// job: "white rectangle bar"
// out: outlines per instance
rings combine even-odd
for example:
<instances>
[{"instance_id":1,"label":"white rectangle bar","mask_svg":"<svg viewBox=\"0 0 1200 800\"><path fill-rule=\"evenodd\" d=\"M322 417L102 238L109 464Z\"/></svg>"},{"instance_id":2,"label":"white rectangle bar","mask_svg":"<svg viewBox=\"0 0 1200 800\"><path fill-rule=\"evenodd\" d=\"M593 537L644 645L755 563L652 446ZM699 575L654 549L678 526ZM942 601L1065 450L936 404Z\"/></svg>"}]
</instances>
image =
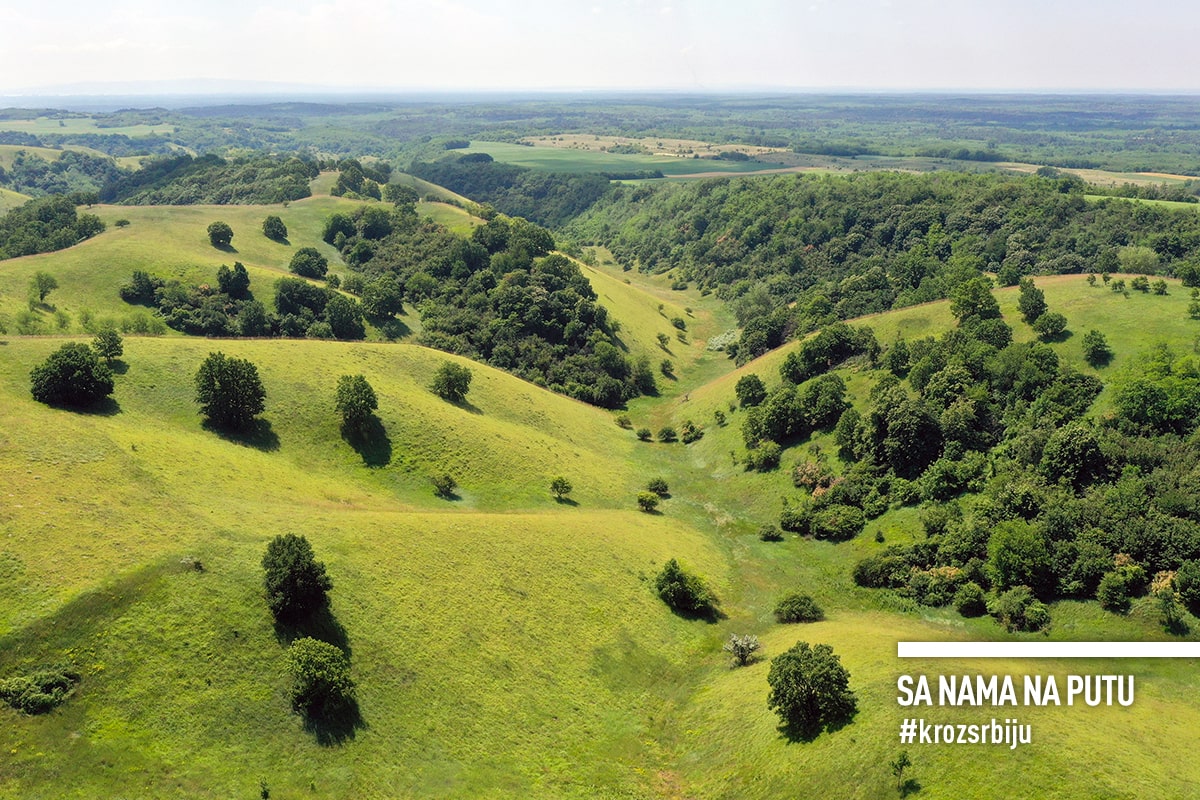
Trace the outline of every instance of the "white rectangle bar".
<instances>
[{"instance_id":1,"label":"white rectangle bar","mask_svg":"<svg viewBox=\"0 0 1200 800\"><path fill-rule=\"evenodd\" d=\"M1200 658L1200 642L898 642L898 658L1146 658Z\"/></svg>"}]
</instances>

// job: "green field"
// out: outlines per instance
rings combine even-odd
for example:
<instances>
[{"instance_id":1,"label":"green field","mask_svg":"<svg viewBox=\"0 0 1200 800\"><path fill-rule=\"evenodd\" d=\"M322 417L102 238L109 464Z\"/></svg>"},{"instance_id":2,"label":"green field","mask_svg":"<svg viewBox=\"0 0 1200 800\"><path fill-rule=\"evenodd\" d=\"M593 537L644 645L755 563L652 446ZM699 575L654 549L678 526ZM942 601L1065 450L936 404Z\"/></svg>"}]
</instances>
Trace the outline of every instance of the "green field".
<instances>
[{"instance_id":1,"label":"green field","mask_svg":"<svg viewBox=\"0 0 1200 800\"><path fill-rule=\"evenodd\" d=\"M132 138L154 134L172 134L177 129L171 124L148 125L142 124L128 126L100 127L95 119L79 117L62 119L45 117L28 120L0 120L0 131L16 131L34 134L73 134L90 133L106 135L124 135Z\"/></svg>"},{"instance_id":2,"label":"green field","mask_svg":"<svg viewBox=\"0 0 1200 800\"><path fill-rule=\"evenodd\" d=\"M604 172L626 173L647 170L659 170L667 176L684 176L700 173L738 174L775 168L779 165L756 162L742 162L708 159L697 159L669 156L606 153L595 151L543 146L527 146L508 143L473 141L469 148L453 151L460 154L475 153L487 153L497 161L530 168L569 173Z\"/></svg>"},{"instance_id":3,"label":"green field","mask_svg":"<svg viewBox=\"0 0 1200 800\"><path fill-rule=\"evenodd\" d=\"M68 660L85 675L77 693L53 714L28 718L0 706L0 797L253 797L267 785L271 797L452 798L881 798L896 794L887 763L899 753L897 675L944 672L946 664L897 660L897 640L1008 638L996 624L853 586L849 570L864 555L923 536L916 509L890 510L851 542L761 542L756 529L777 520L781 496L793 492L787 470L748 474L730 455L741 452L740 412L731 407L737 377L755 371L772 387L792 343L739 369L705 343L734 325L717 299L670 289L671 276L623 272L600 250L596 267L583 267L630 353L674 361L677 381L660 380L662 395L629 404L634 427L697 421L706 435L693 445L640 443L612 415L476 364L467 404L447 404L426 389L446 354L404 343L127 337L112 408L91 415L47 408L30 399L28 372L66 338L0 336L0 472L7 477L0 513L0 674ZM1186 732L1200 724L1193 660L1087 664L1086 672L1136 672L1139 698L1131 709L1020 709L1035 741L1022 749L912 746L912 773L927 798L992 798L1003 785L1055 798L1174 798L1194 795L1200 776ZM219 263L243 260L257 289L282 274L296 247L318 245L323 218L353 201L315 196L283 207L96 207L110 229L74 249L0 263L0 312L21 311L30 274L44 268L61 284L47 299L70 317L66 332L76 334L79 313L126 314L115 288L136 268L187 280L211 279ZM269 538L287 532L306 534L334 580L332 613L344 631L358 688L361 725L324 745L287 707L281 644L262 596L260 558ZM1189 353L1200 328L1187 314L1188 292L1172 280L1168 296L1116 294L1074 275L1035 279L1073 334L1053 345L1062 359L1085 371L1079 340L1091 326L1103 331L1116 354L1105 380L1158 341ZM806 744L787 742L766 702L768 659L800 640L831 643L850 671L860 710L851 725ZM264 426L252 440L225 438L202 428L192 399L194 370L213 349L257 363L268 392ZM1061 602L1052 607L1051 639L1163 640L1151 599L1121 618L1091 603ZM654 595L651 576L672 556L704 575L719 596L724 617L713 624L673 616ZM360 453L341 438L332 398L338 375L362 372L377 390L384 438ZM881 343L940 333L954 323L945 301L866 318ZM829 619L809 626L777 626L770 612L780 595L796 588L813 594ZM952 669L972 674L1065 674L1082 668L1066 661L956 663ZM766 659L732 670L720 647L732 632L760 635ZM633 496L655 475L671 484L658 515L637 513ZM923 711L938 722L986 722L1013 709ZM235 254L211 249L204 228L215 218L233 225ZM1016 314L1016 289L995 292L1018 341L1034 335ZM457 500L435 498L428 475L446 469L458 478ZM289 228L289 245L270 242L259 230L266 213L278 213ZM846 366L840 372L861 404L875 378ZM548 482L561 473L575 485L569 502L555 503ZM427 212L469 226L465 211L435 203ZM685 320L684 342L670 319ZM833 453L827 434L812 441Z\"/></svg>"}]
</instances>

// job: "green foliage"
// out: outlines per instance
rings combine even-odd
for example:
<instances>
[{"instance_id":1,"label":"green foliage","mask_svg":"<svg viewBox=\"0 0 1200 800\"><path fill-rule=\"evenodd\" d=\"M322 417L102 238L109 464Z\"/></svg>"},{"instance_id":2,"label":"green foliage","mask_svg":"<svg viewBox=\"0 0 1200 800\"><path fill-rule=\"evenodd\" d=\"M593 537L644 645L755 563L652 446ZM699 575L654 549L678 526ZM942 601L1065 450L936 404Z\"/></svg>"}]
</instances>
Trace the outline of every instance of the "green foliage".
<instances>
[{"instance_id":1,"label":"green foliage","mask_svg":"<svg viewBox=\"0 0 1200 800\"><path fill-rule=\"evenodd\" d=\"M1139 596L1145 592L1147 584L1146 571L1140 566L1133 563L1124 563L1103 576L1098 586L1096 596L1101 606L1107 610L1119 613L1128 612L1133 597Z\"/></svg>"},{"instance_id":2,"label":"green foliage","mask_svg":"<svg viewBox=\"0 0 1200 800\"><path fill-rule=\"evenodd\" d=\"M1048 312L1041 315L1033 324L1034 329L1043 341L1050 341L1055 339L1061 335L1066 329L1067 320L1064 315L1056 312Z\"/></svg>"},{"instance_id":3,"label":"green foliage","mask_svg":"<svg viewBox=\"0 0 1200 800\"><path fill-rule=\"evenodd\" d=\"M1032 280L1028 278L1022 278L1019 283L1019 292L1018 307L1025 321L1032 325L1047 311L1047 307L1044 292L1035 286Z\"/></svg>"},{"instance_id":4,"label":"green foliage","mask_svg":"<svg viewBox=\"0 0 1200 800\"><path fill-rule=\"evenodd\" d=\"M262 560L266 597L268 606L277 620L286 621L302 621L326 605L327 601L327 592L332 589L332 582L326 573L324 564L315 560L314 552L306 537L293 534L277 535L269 542Z\"/></svg>"},{"instance_id":5,"label":"green foliage","mask_svg":"<svg viewBox=\"0 0 1200 800\"><path fill-rule=\"evenodd\" d=\"M435 494L440 497L447 499L452 499L458 486L456 479L450 473L436 473L431 476L431 481L434 487Z\"/></svg>"},{"instance_id":6,"label":"green foliage","mask_svg":"<svg viewBox=\"0 0 1200 800\"><path fill-rule=\"evenodd\" d=\"M219 428L231 430L245 430L253 424L255 417L265 409L265 391L255 365L248 360L225 356L220 351L209 354L195 375L196 399L202 413L211 424Z\"/></svg>"},{"instance_id":7,"label":"green foliage","mask_svg":"<svg viewBox=\"0 0 1200 800\"><path fill-rule=\"evenodd\" d=\"M1064 481L1077 491L1094 482L1108 477L1108 465L1095 432L1090 426L1075 421L1054 432L1047 441L1043 453L1040 468L1050 481Z\"/></svg>"},{"instance_id":8,"label":"green foliage","mask_svg":"<svg viewBox=\"0 0 1200 800\"><path fill-rule=\"evenodd\" d=\"M646 427L637 428L636 436L639 441L650 441L653 437L653 433L650 428Z\"/></svg>"},{"instance_id":9,"label":"green foliage","mask_svg":"<svg viewBox=\"0 0 1200 800\"><path fill-rule=\"evenodd\" d=\"M740 404L743 408L758 406L767 398L767 392L760 378L753 372L740 378L734 388Z\"/></svg>"},{"instance_id":10,"label":"green foliage","mask_svg":"<svg viewBox=\"0 0 1200 800\"><path fill-rule=\"evenodd\" d=\"M823 644L811 646L806 642L799 642L790 649L772 660L767 680L770 687L768 707L777 712L787 733L792 736L805 739L813 738L824 728L832 728L849 720L857 710L855 694L849 689L849 674L829 645Z\"/></svg>"},{"instance_id":11,"label":"green foliage","mask_svg":"<svg viewBox=\"0 0 1200 800\"><path fill-rule=\"evenodd\" d=\"M660 503L660 496L656 493L652 491L645 491L637 493L636 500L639 508L642 512L647 513L653 512Z\"/></svg>"},{"instance_id":12,"label":"green foliage","mask_svg":"<svg viewBox=\"0 0 1200 800\"><path fill-rule=\"evenodd\" d=\"M227 295L233 300L244 300L248 298L250 281L248 272L242 263L235 261L232 269L223 264L218 270L217 279L220 293Z\"/></svg>"},{"instance_id":13,"label":"green foliage","mask_svg":"<svg viewBox=\"0 0 1200 800\"><path fill-rule=\"evenodd\" d=\"M1184 605L1195 615L1200 615L1196 612L1200 612L1200 560L1189 559L1182 562L1176 571L1173 580L1173 585Z\"/></svg>"},{"instance_id":14,"label":"green foliage","mask_svg":"<svg viewBox=\"0 0 1200 800\"><path fill-rule=\"evenodd\" d=\"M205 204L236 205L281 203L311 196L309 181L318 174L316 163L295 158L257 155L228 160L210 154L194 158L189 155L173 154L150 162L135 172L122 175L101 189L101 199L108 203L115 200L132 205L188 205Z\"/></svg>"},{"instance_id":15,"label":"green foliage","mask_svg":"<svg viewBox=\"0 0 1200 800\"><path fill-rule=\"evenodd\" d=\"M328 269L328 260L318 251L312 247L302 247L296 251L289 263L289 270L293 273L307 278L318 279L324 278Z\"/></svg>"},{"instance_id":16,"label":"green foliage","mask_svg":"<svg viewBox=\"0 0 1200 800\"><path fill-rule=\"evenodd\" d=\"M208 225L207 232L210 242L214 247L221 248L226 248L230 246L234 234L231 226L222 221L214 221Z\"/></svg>"},{"instance_id":17,"label":"green foliage","mask_svg":"<svg viewBox=\"0 0 1200 800\"><path fill-rule=\"evenodd\" d=\"M287 652L287 663L291 681L289 694L294 708L310 717L318 718L335 714L355 699L355 685L349 674L350 668L349 661L341 649L331 644L309 637L302 637L292 642Z\"/></svg>"},{"instance_id":18,"label":"green foliage","mask_svg":"<svg viewBox=\"0 0 1200 800\"><path fill-rule=\"evenodd\" d=\"M667 497L669 493L669 489L667 481L659 476L648 481L646 489L661 497Z\"/></svg>"},{"instance_id":19,"label":"green foliage","mask_svg":"<svg viewBox=\"0 0 1200 800\"><path fill-rule=\"evenodd\" d=\"M31 371L31 394L36 401L54 406L84 408L96 405L112 394L114 388L112 371L105 365L100 363L95 352L86 345L79 343L69 343L62 346Z\"/></svg>"},{"instance_id":20,"label":"green foliage","mask_svg":"<svg viewBox=\"0 0 1200 800\"><path fill-rule=\"evenodd\" d=\"M756 658L755 654L760 648L760 643L757 637L753 635L743 635L731 634L728 642L723 647L723 651L731 653L733 666L746 666Z\"/></svg>"},{"instance_id":21,"label":"green foliage","mask_svg":"<svg viewBox=\"0 0 1200 800\"><path fill-rule=\"evenodd\" d=\"M368 282L362 289L362 305L364 313L368 316L378 319L386 319L403 312L403 290L396 278L390 274L385 274Z\"/></svg>"},{"instance_id":22,"label":"green foliage","mask_svg":"<svg viewBox=\"0 0 1200 800\"><path fill-rule=\"evenodd\" d=\"M672 609L682 614L701 616L714 613L716 605L716 597L699 577L683 569L673 557L665 563L663 568L655 577L655 589L659 597Z\"/></svg>"},{"instance_id":23,"label":"green foliage","mask_svg":"<svg viewBox=\"0 0 1200 800\"><path fill-rule=\"evenodd\" d=\"M1082 344L1084 357L1088 364L1095 368L1103 367L1111 361L1113 354L1105 336L1099 330L1091 329L1082 338Z\"/></svg>"},{"instance_id":24,"label":"green foliage","mask_svg":"<svg viewBox=\"0 0 1200 800\"><path fill-rule=\"evenodd\" d=\"M29 289L31 298L36 298L37 303L44 303L49 293L58 287L58 283L54 276L44 271L37 271L30 280Z\"/></svg>"},{"instance_id":25,"label":"green foliage","mask_svg":"<svg viewBox=\"0 0 1200 800\"><path fill-rule=\"evenodd\" d=\"M1047 607L1036 599L1028 586L1017 586L998 595L988 606L989 613L1008 631L1038 631L1048 626L1050 619Z\"/></svg>"},{"instance_id":26,"label":"green foliage","mask_svg":"<svg viewBox=\"0 0 1200 800\"><path fill-rule=\"evenodd\" d=\"M455 403L461 403L468 393L472 377L471 369L454 362L446 361L439 368L435 374L431 388L434 393L445 400Z\"/></svg>"},{"instance_id":27,"label":"green foliage","mask_svg":"<svg viewBox=\"0 0 1200 800\"><path fill-rule=\"evenodd\" d=\"M759 527L758 537L761 541L768 542L777 542L783 540L783 535L778 526L770 524L765 524Z\"/></svg>"},{"instance_id":28,"label":"green foliage","mask_svg":"<svg viewBox=\"0 0 1200 800\"><path fill-rule=\"evenodd\" d=\"M961 324L972 318L982 320L1000 317L999 305L992 294L992 282L985 276L979 276L959 284L951 293L951 311Z\"/></svg>"},{"instance_id":29,"label":"green foliage","mask_svg":"<svg viewBox=\"0 0 1200 800\"><path fill-rule=\"evenodd\" d=\"M810 596L799 592L794 592L783 597L775 606L774 615L777 621L781 623L792 623L815 622L824 619L824 614L822 610Z\"/></svg>"},{"instance_id":30,"label":"green foliage","mask_svg":"<svg viewBox=\"0 0 1200 800\"><path fill-rule=\"evenodd\" d=\"M68 667L51 667L0 680L0 700L16 710L30 715L46 713L61 705L73 692L83 676L78 671Z\"/></svg>"},{"instance_id":31,"label":"green foliage","mask_svg":"<svg viewBox=\"0 0 1200 800\"><path fill-rule=\"evenodd\" d=\"M378 404L376 393L364 375L359 375L343 375L339 377L336 389L336 408L342 419L343 430L361 436L366 435Z\"/></svg>"},{"instance_id":32,"label":"green foliage","mask_svg":"<svg viewBox=\"0 0 1200 800\"><path fill-rule=\"evenodd\" d=\"M657 435L658 442L671 443L678 441L678 435L674 427L670 426L663 426L659 431Z\"/></svg>"},{"instance_id":33,"label":"green foliage","mask_svg":"<svg viewBox=\"0 0 1200 800\"><path fill-rule=\"evenodd\" d=\"M262 231L265 237L272 240L281 242L286 240L288 235L288 229L279 216L275 215L268 215L264 220L262 226Z\"/></svg>"},{"instance_id":34,"label":"green foliage","mask_svg":"<svg viewBox=\"0 0 1200 800\"><path fill-rule=\"evenodd\" d=\"M556 499L561 501L572 492L573 487L570 481L562 476L557 476L550 482L550 489Z\"/></svg>"},{"instance_id":35,"label":"green foliage","mask_svg":"<svg viewBox=\"0 0 1200 800\"><path fill-rule=\"evenodd\" d=\"M1158 609L1159 615L1158 619L1164 630L1169 633L1180 635L1187 633L1188 627L1186 622L1184 609L1176 595L1175 591L1169 586L1160 587L1153 595Z\"/></svg>"},{"instance_id":36,"label":"green foliage","mask_svg":"<svg viewBox=\"0 0 1200 800\"><path fill-rule=\"evenodd\" d=\"M103 231L105 227L98 217L88 214L78 215L73 199L62 195L54 195L30 201L0 216L0 260L60 250L70 247ZM43 301L45 295L39 293L39 302Z\"/></svg>"},{"instance_id":37,"label":"green foliage","mask_svg":"<svg viewBox=\"0 0 1200 800\"><path fill-rule=\"evenodd\" d=\"M987 613L987 607L985 593L978 583L970 580L959 587L954 596L953 603L956 611L964 617L978 617Z\"/></svg>"},{"instance_id":38,"label":"green foliage","mask_svg":"<svg viewBox=\"0 0 1200 800\"><path fill-rule=\"evenodd\" d=\"M813 536L819 539L826 539L834 541L842 541L850 539L857 535L865 525L865 517L862 509L853 506L838 504L833 504L825 507L813 514L810 526L810 530Z\"/></svg>"},{"instance_id":39,"label":"green foliage","mask_svg":"<svg viewBox=\"0 0 1200 800\"><path fill-rule=\"evenodd\" d=\"M94 337L91 345L98 357L105 359L106 363L111 365L113 361L123 355L123 340L115 326L106 325L99 330Z\"/></svg>"},{"instance_id":40,"label":"green foliage","mask_svg":"<svg viewBox=\"0 0 1200 800\"><path fill-rule=\"evenodd\" d=\"M754 447L748 450L744 462L747 469L762 472L767 472L778 468L782 454L782 447L774 441L765 440L760 442Z\"/></svg>"},{"instance_id":41,"label":"green foliage","mask_svg":"<svg viewBox=\"0 0 1200 800\"><path fill-rule=\"evenodd\" d=\"M1030 588L1041 596L1053 586L1051 556L1045 537L1039 529L1024 522L1011 520L997 524L988 539L987 550L987 571L989 579L995 588L1002 591L1018 586Z\"/></svg>"}]
</instances>

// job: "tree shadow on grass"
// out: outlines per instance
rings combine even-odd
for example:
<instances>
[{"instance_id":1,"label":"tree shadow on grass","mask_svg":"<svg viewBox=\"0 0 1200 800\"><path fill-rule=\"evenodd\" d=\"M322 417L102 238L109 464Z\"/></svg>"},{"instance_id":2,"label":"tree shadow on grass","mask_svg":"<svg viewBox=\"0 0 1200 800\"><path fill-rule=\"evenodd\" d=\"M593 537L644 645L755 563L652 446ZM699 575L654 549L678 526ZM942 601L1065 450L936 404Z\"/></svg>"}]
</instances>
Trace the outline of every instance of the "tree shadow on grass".
<instances>
[{"instance_id":1,"label":"tree shadow on grass","mask_svg":"<svg viewBox=\"0 0 1200 800\"><path fill-rule=\"evenodd\" d=\"M352 649L347 631L334 615L328 601L307 617L299 619L276 620L274 627L276 638L283 646L290 646L295 640L308 637L328 643L340 649L349 661L352 655Z\"/></svg>"},{"instance_id":2,"label":"tree shadow on grass","mask_svg":"<svg viewBox=\"0 0 1200 800\"><path fill-rule=\"evenodd\" d=\"M404 321L394 318L370 318L371 324L375 326L386 339L393 340L401 339L411 335L412 330Z\"/></svg>"},{"instance_id":3,"label":"tree shadow on grass","mask_svg":"<svg viewBox=\"0 0 1200 800\"><path fill-rule=\"evenodd\" d=\"M305 730L314 736L319 745L326 747L337 746L355 737L357 731L367 727L356 699L348 697L334 707L311 713L303 713Z\"/></svg>"},{"instance_id":4,"label":"tree shadow on grass","mask_svg":"<svg viewBox=\"0 0 1200 800\"><path fill-rule=\"evenodd\" d=\"M907 778L899 785L898 790L899 796L903 798L919 793L923 787L917 780L912 778Z\"/></svg>"},{"instance_id":5,"label":"tree shadow on grass","mask_svg":"<svg viewBox=\"0 0 1200 800\"><path fill-rule=\"evenodd\" d=\"M676 616L689 621L702 621L708 624L715 624L729 617L717 606L711 605L700 609L683 609L672 607L669 608Z\"/></svg>"},{"instance_id":6,"label":"tree shadow on grass","mask_svg":"<svg viewBox=\"0 0 1200 800\"><path fill-rule=\"evenodd\" d=\"M556 497L555 500L558 505L562 505L572 507L578 507L579 503L571 498L563 496L565 497Z\"/></svg>"},{"instance_id":7,"label":"tree shadow on grass","mask_svg":"<svg viewBox=\"0 0 1200 800\"><path fill-rule=\"evenodd\" d=\"M270 421L256 418L249 427L239 430L232 430L220 427L207 420L202 423L202 427L228 441L245 446L251 447L266 452L278 451L280 444L279 436L273 431Z\"/></svg>"},{"instance_id":8,"label":"tree shadow on grass","mask_svg":"<svg viewBox=\"0 0 1200 800\"><path fill-rule=\"evenodd\" d=\"M1067 341L1074 336L1073 332L1068 329L1065 329L1058 334L1051 336L1043 336L1039 337L1039 341L1046 343L1062 343Z\"/></svg>"},{"instance_id":9,"label":"tree shadow on grass","mask_svg":"<svg viewBox=\"0 0 1200 800\"><path fill-rule=\"evenodd\" d=\"M456 407L473 414L479 415L483 414L482 410L464 398L464 399L456 401L452 400L447 400L447 402Z\"/></svg>"},{"instance_id":10,"label":"tree shadow on grass","mask_svg":"<svg viewBox=\"0 0 1200 800\"><path fill-rule=\"evenodd\" d=\"M122 412L118 402L113 397L106 397L101 400L88 405L75 405L64 403L51 403L51 407L61 410L91 416L114 416Z\"/></svg>"},{"instance_id":11,"label":"tree shadow on grass","mask_svg":"<svg viewBox=\"0 0 1200 800\"><path fill-rule=\"evenodd\" d=\"M234 247L230 244L211 244L214 248L222 252L233 254L237 254L239 251Z\"/></svg>"},{"instance_id":12,"label":"tree shadow on grass","mask_svg":"<svg viewBox=\"0 0 1200 800\"><path fill-rule=\"evenodd\" d=\"M127 363L119 359L115 359L108 364L109 367L114 374L121 375L126 375L130 367Z\"/></svg>"},{"instance_id":13,"label":"tree shadow on grass","mask_svg":"<svg viewBox=\"0 0 1200 800\"><path fill-rule=\"evenodd\" d=\"M777 727L781 734L791 743L807 743L816 739L822 732L833 733L840 730L852 722L854 717L857 713L857 708L839 718L831 720L799 721L791 721Z\"/></svg>"},{"instance_id":14,"label":"tree shadow on grass","mask_svg":"<svg viewBox=\"0 0 1200 800\"><path fill-rule=\"evenodd\" d=\"M370 467L380 467L388 465L392 458L392 444L381 421L376 415L372 414L361 429L357 430L349 429L343 425L341 432L343 438L362 458L365 464Z\"/></svg>"}]
</instances>

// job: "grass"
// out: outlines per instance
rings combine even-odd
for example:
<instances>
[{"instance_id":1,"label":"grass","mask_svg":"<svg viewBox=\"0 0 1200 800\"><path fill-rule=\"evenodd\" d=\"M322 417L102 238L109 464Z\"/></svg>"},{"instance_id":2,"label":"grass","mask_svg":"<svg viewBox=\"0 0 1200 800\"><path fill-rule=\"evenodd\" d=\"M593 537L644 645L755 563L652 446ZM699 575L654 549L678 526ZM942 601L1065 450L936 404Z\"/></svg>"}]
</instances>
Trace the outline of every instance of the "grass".
<instances>
[{"instance_id":1,"label":"grass","mask_svg":"<svg viewBox=\"0 0 1200 800\"><path fill-rule=\"evenodd\" d=\"M1200 724L1192 662L898 662L899 639L1007 639L991 619L974 620L852 585L849 571L862 556L923 537L917 508L890 510L851 542L758 541L757 526L777 520L781 497L793 492L786 469L813 445L834 453L827 434L788 450L780 471L747 474L739 464L741 411L729 408L739 376L755 371L772 387L791 344L738 369L704 342L734 325L720 301L671 288L672 276L624 273L602 249L587 274L631 353L659 351L655 334L667 332L678 381L660 380L662 394L630 403L634 426L698 421L706 434L694 445L639 443L612 416L477 364L466 404L449 405L424 388L447 355L408 344L129 338L109 413L75 414L38 405L28 395L28 371L62 343L63 338L0 336L0 469L6 478L0 521L0 675L67 659L85 674L77 694L49 716L23 717L0 707L0 797L252 797L264 782L274 797L886 797L896 790L886 764L898 754L897 727L906 715L959 723L1015 716L1033 725L1034 744L1019 749L912 746L912 775L930 798L993 797L1000 786L1021 785L1049 798L1187 797L1200 782L1187 737L1160 734ZM196 279L237 258L251 267L253 287L280 274L295 247L315 242L324 216L351 201L318 196L281 208L98 208L103 218L133 223L61 253L7 262L0 272L0 308L20 305L31 270L48 267L62 285L49 299L74 316L85 302L97 313L118 313L115 286L136 266ZM268 538L285 531L307 535L334 581L332 614L346 632L363 724L325 747L288 708L280 642L261 597L261 556ZM1139 699L1130 709L902 709L895 701L898 674L1134 672ZM1073 275L1035 279L1074 335L1052 345L1063 360L1085 371L1079 339L1091 326L1103 330L1117 355L1105 379L1159 340L1188 352L1200 329L1187 315L1188 292L1172 280L1168 295L1117 295ZM850 672L861 710L850 726L806 744L788 744L766 704L768 660L800 640L831 643ZM255 437L223 437L200 426L190 379L205 354L215 349L256 362L268 392L265 425ZM1150 599L1124 617L1075 601L1054 604L1051 639L1164 640ZM673 616L653 595L652 575L671 556L705 577L720 598L723 618L712 625ZM364 373L378 394L382 437L357 449L341 438L332 402L336 378ZM946 301L864 318L885 346L899 337L938 335L953 324ZM814 596L829 618L813 625L777 626L770 612L780 596L798 589ZM759 635L766 659L732 670L721 646L731 633ZM671 488L656 515L636 512L634 494L659 475ZM203 228L218 216L234 226L236 255L211 250ZM290 246L270 242L258 232L265 213L280 213L290 230ZM1034 335L1016 314L1016 288L995 291L1018 341ZM445 468L459 480L455 500L434 498L427 476ZM840 370L860 404L875 378L852 364ZM567 502L554 502L548 483L561 473L576 487ZM687 344L676 339L672 316L687 320Z\"/></svg>"},{"instance_id":2,"label":"grass","mask_svg":"<svg viewBox=\"0 0 1200 800\"><path fill-rule=\"evenodd\" d=\"M6 189L0 188L0 214L6 213L7 211L22 205L30 200L30 196Z\"/></svg>"},{"instance_id":3,"label":"grass","mask_svg":"<svg viewBox=\"0 0 1200 800\"><path fill-rule=\"evenodd\" d=\"M151 125L141 124L128 126L100 127L94 118L74 118L62 119L42 117L28 120L0 120L0 131L15 131L33 134L74 134L89 133L105 135L123 135L133 138L155 134L170 134L175 132L175 126L168 124Z\"/></svg>"},{"instance_id":4,"label":"grass","mask_svg":"<svg viewBox=\"0 0 1200 800\"><path fill-rule=\"evenodd\" d=\"M708 159L696 159L667 155L630 155L548 146L529 146L507 143L476 141L469 148L453 151L460 154L488 153L497 161L538 169L570 173L599 172L632 172L644 170L659 170L668 176L682 176L699 173L737 174L769 169L774 165L757 162L742 162Z\"/></svg>"}]
</instances>

